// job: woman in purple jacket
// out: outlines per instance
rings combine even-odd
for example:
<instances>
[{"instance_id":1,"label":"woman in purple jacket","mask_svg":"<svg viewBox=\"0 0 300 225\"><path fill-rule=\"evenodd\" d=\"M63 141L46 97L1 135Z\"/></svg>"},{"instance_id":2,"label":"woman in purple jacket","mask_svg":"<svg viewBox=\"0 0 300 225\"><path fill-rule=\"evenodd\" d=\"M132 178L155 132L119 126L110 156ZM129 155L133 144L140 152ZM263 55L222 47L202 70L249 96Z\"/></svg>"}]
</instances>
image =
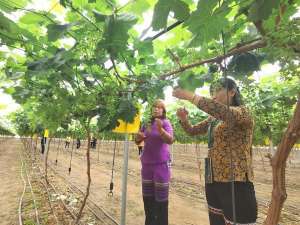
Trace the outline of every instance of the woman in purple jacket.
<instances>
[{"instance_id":1,"label":"woman in purple jacket","mask_svg":"<svg viewBox=\"0 0 300 225\"><path fill-rule=\"evenodd\" d=\"M141 158L142 167L141 171L142 177L142 186L144 206L145 216L145 225L168 225L168 199L170 175L170 168L167 166L170 159L169 146L173 141L173 129L170 121L166 119L166 111L165 106L162 100L156 100L153 105L151 123L147 126L143 126L140 131L136 136L136 143L138 144L142 141L144 141L144 149Z\"/></svg>"}]
</instances>

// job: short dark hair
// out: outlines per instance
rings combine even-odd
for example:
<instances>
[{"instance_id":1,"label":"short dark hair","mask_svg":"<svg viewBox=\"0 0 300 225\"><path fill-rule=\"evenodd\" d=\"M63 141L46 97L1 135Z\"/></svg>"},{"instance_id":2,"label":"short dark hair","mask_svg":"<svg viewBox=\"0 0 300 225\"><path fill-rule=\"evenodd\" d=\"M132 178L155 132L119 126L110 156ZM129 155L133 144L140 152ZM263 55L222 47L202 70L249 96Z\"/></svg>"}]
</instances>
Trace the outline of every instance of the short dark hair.
<instances>
[{"instance_id":1,"label":"short dark hair","mask_svg":"<svg viewBox=\"0 0 300 225\"><path fill-rule=\"evenodd\" d=\"M239 88L236 83L233 79L226 77L228 78L221 77L223 78L221 78L215 82L212 83L210 87L210 93L211 93L215 90L219 88L224 88L229 90L227 91L235 90L235 94L232 99L232 106L239 106L244 104L242 98L242 96L240 92Z\"/></svg>"}]
</instances>

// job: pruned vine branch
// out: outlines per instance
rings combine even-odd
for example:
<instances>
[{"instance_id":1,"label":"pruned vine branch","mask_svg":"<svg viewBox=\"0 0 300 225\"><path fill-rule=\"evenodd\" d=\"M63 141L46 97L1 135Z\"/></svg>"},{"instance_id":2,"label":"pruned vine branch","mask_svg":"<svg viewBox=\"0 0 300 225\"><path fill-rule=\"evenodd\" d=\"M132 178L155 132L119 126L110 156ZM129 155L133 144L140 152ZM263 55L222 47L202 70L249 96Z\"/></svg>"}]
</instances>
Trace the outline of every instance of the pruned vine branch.
<instances>
[{"instance_id":1,"label":"pruned vine branch","mask_svg":"<svg viewBox=\"0 0 300 225\"><path fill-rule=\"evenodd\" d=\"M176 21L176 22L172 24L165 29L155 35L151 37L146 38L145 40L150 40L152 41L163 35L176 27L183 23L185 21Z\"/></svg>"},{"instance_id":2,"label":"pruned vine branch","mask_svg":"<svg viewBox=\"0 0 300 225\"><path fill-rule=\"evenodd\" d=\"M186 70L202 65L208 63L214 63L219 62L226 58L236 54L250 51L256 49L265 47L268 44L262 39L257 39L252 42L246 44L239 47L235 47L227 52L226 54L220 55L209 59L201 60L195 62L190 64L184 65L183 65L178 69L168 72L166 72L158 76L160 80L164 80L169 77L173 75L178 74Z\"/></svg>"},{"instance_id":3,"label":"pruned vine branch","mask_svg":"<svg viewBox=\"0 0 300 225\"><path fill-rule=\"evenodd\" d=\"M297 105L296 106L293 117L290 121L281 141L277 148L278 149L275 154L271 159L271 163L273 176L273 185L272 196L268 211L267 217L264 222L264 225L277 225L279 221L280 215L283 205L283 204L287 197L286 189L285 184L285 174L286 162L289 155L294 145L300 138L300 98L298 97Z\"/></svg>"},{"instance_id":4,"label":"pruned vine branch","mask_svg":"<svg viewBox=\"0 0 300 225\"><path fill-rule=\"evenodd\" d=\"M179 66L180 69L182 67L179 57L174 54L170 49L167 49L167 51L170 55L172 59L174 62L175 63Z\"/></svg>"}]
</instances>

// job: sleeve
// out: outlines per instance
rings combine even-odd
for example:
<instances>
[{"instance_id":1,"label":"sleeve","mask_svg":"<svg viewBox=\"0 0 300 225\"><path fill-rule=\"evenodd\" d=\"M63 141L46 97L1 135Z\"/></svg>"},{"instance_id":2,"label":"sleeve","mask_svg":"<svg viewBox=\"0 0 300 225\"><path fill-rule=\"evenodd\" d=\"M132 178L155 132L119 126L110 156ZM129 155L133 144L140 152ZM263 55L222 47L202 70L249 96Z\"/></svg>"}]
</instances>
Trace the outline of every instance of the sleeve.
<instances>
[{"instance_id":1,"label":"sleeve","mask_svg":"<svg viewBox=\"0 0 300 225\"><path fill-rule=\"evenodd\" d=\"M169 120L165 120L165 121L163 125L164 130L170 135L171 135L172 139L173 137L173 128L170 121Z\"/></svg>"},{"instance_id":2,"label":"sleeve","mask_svg":"<svg viewBox=\"0 0 300 225\"><path fill-rule=\"evenodd\" d=\"M185 132L192 136L195 135L203 135L207 133L210 120L212 119L210 117L206 119L195 125L191 125L188 121L180 122L181 125Z\"/></svg>"},{"instance_id":3,"label":"sleeve","mask_svg":"<svg viewBox=\"0 0 300 225\"><path fill-rule=\"evenodd\" d=\"M251 114L247 108L243 107L229 107L229 111L227 106L221 103L219 103L211 99L199 96L197 100L198 102L197 104L198 108L214 117L215 118L219 120L221 120L225 122L233 123L241 125L248 125L252 123L253 121Z\"/></svg>"}]
</instances>

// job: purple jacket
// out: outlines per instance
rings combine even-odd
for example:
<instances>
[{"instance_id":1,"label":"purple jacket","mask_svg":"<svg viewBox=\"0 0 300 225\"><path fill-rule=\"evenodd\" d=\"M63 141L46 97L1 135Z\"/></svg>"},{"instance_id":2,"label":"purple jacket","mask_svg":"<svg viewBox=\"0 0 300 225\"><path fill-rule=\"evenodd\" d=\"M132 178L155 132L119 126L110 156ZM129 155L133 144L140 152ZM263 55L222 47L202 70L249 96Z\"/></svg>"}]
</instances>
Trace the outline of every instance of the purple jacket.
<instances>
[{"instance_id":1,"label":"purple jacket","mask_svg":"<svg viewBox=\"0 0 300 225\"><path fill-rule=\"evenodd\" d=\"M144 148L143 152L141 156L141 160L142 164L157 164L169 161L170 160L169 145L163 141L157 129L156 122L154 122L151 126L151 131L147 128L144 125L141 130L141 132L145 133L146 139L144 141ZM165 119L162 119L162 126L166 132L173 136L173 129L171 124L169 120Z\"/></svg>"}]
</instances>

